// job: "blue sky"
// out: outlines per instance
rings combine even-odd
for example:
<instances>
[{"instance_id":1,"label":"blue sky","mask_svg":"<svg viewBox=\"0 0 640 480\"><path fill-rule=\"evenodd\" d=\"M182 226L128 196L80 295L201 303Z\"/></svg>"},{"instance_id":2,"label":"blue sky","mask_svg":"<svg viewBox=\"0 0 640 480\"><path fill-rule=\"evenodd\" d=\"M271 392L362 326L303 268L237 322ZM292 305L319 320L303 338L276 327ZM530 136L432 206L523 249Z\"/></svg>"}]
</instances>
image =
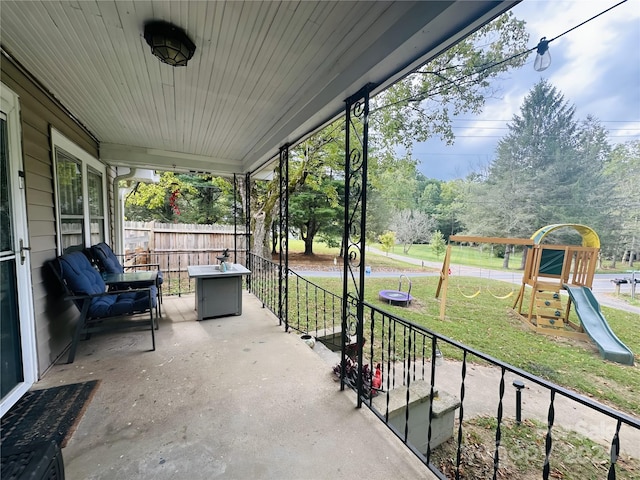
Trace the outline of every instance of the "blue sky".
<instances>
[{"instance_id":1,"label":"blue sky","mask_svg":"<svg viewBox=\"0 0 640 480\"><path fill-rule=\"evenodd\" d=\"M521 103L534 84L544 77L559 90L569 103L576 106L576 120L585 119L588 114L595 116L610 133L609 140L613 144L640 139L640 0L630 0L594 20L552 42L548 47L553 61L547 70L538 73L532 68L535 54L531 54L523 68L503 74L504 79L497 83L499 90L497 97L488 100L481 116L463 115L454 119L455 145L449 146L436 138L413 145L413 158L419 161L419 170L428 177L446 180L465 177L469 173L486 167L494 157L496 144L507 132L507 124L519 110ZM517 18L525 20L530 37L530 47L534 47L541 37L553 38L619 2L617 1L587 1L583 0L555 1L526 0L512 9Z\"/></svg>"}]
</instances>

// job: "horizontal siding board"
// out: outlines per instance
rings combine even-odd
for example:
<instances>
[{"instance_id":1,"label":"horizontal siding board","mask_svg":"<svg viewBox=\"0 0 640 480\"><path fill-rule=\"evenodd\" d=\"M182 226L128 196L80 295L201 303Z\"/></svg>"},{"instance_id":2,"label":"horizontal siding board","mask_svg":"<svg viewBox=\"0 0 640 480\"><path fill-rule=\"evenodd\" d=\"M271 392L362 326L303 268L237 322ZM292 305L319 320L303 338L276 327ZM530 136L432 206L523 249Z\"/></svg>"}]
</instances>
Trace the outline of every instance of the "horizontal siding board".
<instances>
[{"instance_id":1,"label":"horizontal siding board","mask_svg":"<svg viewBox=\"0 0 640 480\"><path fill-rule=\"evenodd\" d=\"M24 126L22 131L23 135L23 142L25 145L32 144L39 149L40 155L37 156L41 160L45 160L46 158L50 158L50 151L49 134L48 129L42 130L37 130L31 126Z\"/></svg>"},{"instance_id":2,"label":"horizontal siding board","mask_svg":"<svg viewBox=\"0 0 640 480\"><path fill-rule=\"evenodd\" d=\"M38 254L36 258L41 259L45 262L55 257L55 250L50 247L55 244L55 235L45 234L42 235L34 235L29 237L32 256ZM52 222L34 222L29 224L29 229L34 231L41 230L47 230L55 229L55 224ZM33 263L36 261L32 259L32 271L36 268L40 267L43 263Z\"/></svg>"},{"instance_id":3,"label":"horizontal siding board","mask_svg":"<svg viewBox=\"0 0 640 480\"><path fill-rule=\"evenodd\" d=\"M31 250L31 262L33 266L35 264L40 266L40 268L48 261L56 257L56 250L46 249L40 250ZM41 284L34 282L33 289L37 288L36 285L41 286ZM36 269L32 269L32 277L35 270Z\"/></svg>"},{"instance_id":4,"label":"horizontal siding board","mask_svg":"<svg viewBox=\"0 0 640 480\"><path fill-rule=\"evenodd\" d=\"M27 192L27 202L31 205L43 206L47 206L53 208L54 203L53 196L53 192L46 192L30 188Z\"/></svg>"},{"instance_id":5,"label":"horizontal siding board","mask_svg":"<svg viewBox=\"0 0 640 480\"><path fill-rule=\"evenodd\" d=\"M50 297L52 296L51 288L41 283L34 284L33 293L35 303L42 306L44 309L48 308L47 305L50 301ZM45 310L38 312L39 314L46 313Z\"/></svg>"},{"instance_id":6,"label":"horizontal siding board","mask_svg":"<svg viewBox=\"0 0 640 480\"><path fill-rule=\"evenodd\" d=\"M2 81L10 88L19 95L20 99L21 110L25 109L33 111L27 115L40 116L46 123L52 125L71 140L92 155L98 157L98 145L72 118L26 77L9 61L3 59L2 66ZM38 124L43 125L42 120ZM48 136L48 132L44 132Z\"/></svg>"},{"instance_id":7,"label":"horizontal siding board","mask_svg":"<svg viewBox=\"0 0 640 480\"><path fill-rule=\"evenodd\" d=\"M34 129L41 132L48 132L49 123L46 118L39 114L37 108L32 108L32 106L25 105L21 107L21 112L23 124L23 129L25 130L29 128ZM40 104L34 104L36 106Z\"/></svg>"},{"instance_id":8,"label":"horizontal siding board","mask_svg":"<svg viewBox=\"0 0 640 480\"><path fill-rule=\"evenodd\" d=\"M41 176L47 178L51 181L53 177L53 171L51 162L48 157L44 162L39 158L29 156L25 156L24 160L25 170L29 171L32 174Z\"/></svg>"},{"instance_id":9,"label":"horizontal siding board","mask_svg":"<svg viewBox=\"0 0 640 480\"><path fill-rule=\"evenodd\" d=\"M36 323L36 336L38 347L38 365L40 373L46 371L52 364L65 350L70 343L73 326L78 317L78 312L72 303L63 299L63 291L52 271L41 265L33 271L33 281L34 285L38 284L45 292L44 296L38 294L38 301L34 301L35 305L34 311L36 319L44 320Z\"/></svg>"},{"instance_id":10,"label":"horizontal siding board","mask_svg":"<svg viewBox=\"0 0 640 480\"><path fill-rule=\"evenodd\" d=\"M44 176L46 171L52 177L51 160L50 151L49 146L45 147L41 144L30 142L25 142L23 145L25 163L34 162L41 162L45 167L45 169L41 171ZM32 166L31 170L38 168L37 166Z\"/></svg>"},{"instance_id":11,"label":"horizontal siding board","mask_svg":"<svg viewBox=\"0 0 640 480\"><path fill-rule=\"evenodd\" d=\"M35 222L45 222L51 219L54 214L54 209L52 205L48 207L47 206L35 205L29 204L27 211L30 226L34 226Z\"/></svg>"},{"instance_id":12,"label":"horizontal siding board","mask_svg":"<svg viewBox=\"0 0 640 480\"><path fill-rule=\"evenodd\" d=\"M25 182L27 189L27 198L29 194L28 192L33 189L45 192L49 192L53 193L53 188L52 179L49 177L44 177L37 174L33 174L27 169L25 172Z\"/></svg>"}]
</instances>

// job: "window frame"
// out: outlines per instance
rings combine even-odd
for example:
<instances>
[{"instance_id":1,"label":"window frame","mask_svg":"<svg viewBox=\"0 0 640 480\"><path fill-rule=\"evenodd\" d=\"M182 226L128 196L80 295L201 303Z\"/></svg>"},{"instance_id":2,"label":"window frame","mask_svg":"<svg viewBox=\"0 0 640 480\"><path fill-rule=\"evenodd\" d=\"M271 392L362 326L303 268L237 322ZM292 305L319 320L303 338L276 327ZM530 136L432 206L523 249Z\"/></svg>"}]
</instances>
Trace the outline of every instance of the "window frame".
<instances>
[{"instance_id":1,"label":"window frame","mask_svg":"<svg viewBox=\"0 0 640 480\"><path fill-rule=\"evenodd\" d=\"M56 247L58 255L63 254L62 231L62 214L60 206L60 192L58 174L58 166L57 149L63 150L68 155L72 157L80 163L82 182L83 207L82 211L83 233L83 247L86 248L92 245L91 236L91 218L89 188L89 168L102 177L103 237L102 241L108 242L109 218L107 196L107 166L80 147L54 128L50 127L51 152L53 163L53 178L55 201L56 239Z\"/></svg>"}]
</instances>

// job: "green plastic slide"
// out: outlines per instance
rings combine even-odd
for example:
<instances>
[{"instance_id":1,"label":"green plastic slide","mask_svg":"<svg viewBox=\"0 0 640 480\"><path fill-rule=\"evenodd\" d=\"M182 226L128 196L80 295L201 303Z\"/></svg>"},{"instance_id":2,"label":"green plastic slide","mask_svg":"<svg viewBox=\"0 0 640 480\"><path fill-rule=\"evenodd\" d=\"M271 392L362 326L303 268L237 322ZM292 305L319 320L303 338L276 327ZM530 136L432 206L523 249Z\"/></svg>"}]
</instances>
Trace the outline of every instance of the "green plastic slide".
<instances>
[{"instance_id":1,"label":"green plastic slide","mask_svg":"<svg viewBox=\"0 0 640 480\"><path fill-rule=\"evenodd\" d=\"M613 332L602 313L598 302L594 296L590 288L565 284L564 287L569 294L575 306L575 309L585 331L597 346L603 358L611 361L627 365L634 365L634 356L630 349L623 343L618 338Z\"/></svg>"}]
</instances>

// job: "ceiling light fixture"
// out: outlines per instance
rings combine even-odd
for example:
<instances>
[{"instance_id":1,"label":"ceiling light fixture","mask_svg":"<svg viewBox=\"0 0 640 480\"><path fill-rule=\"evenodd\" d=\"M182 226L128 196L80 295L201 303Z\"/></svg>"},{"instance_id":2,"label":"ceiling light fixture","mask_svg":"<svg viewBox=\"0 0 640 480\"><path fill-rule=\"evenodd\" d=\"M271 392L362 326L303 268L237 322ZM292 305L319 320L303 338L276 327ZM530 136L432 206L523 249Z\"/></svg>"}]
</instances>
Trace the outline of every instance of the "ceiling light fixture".
<instances>
[{"instance_id":1,"label":"ceiling light fixture","mask_svg":"<svg viewBox=\"0 0 640 480\"><path fill-rule=\"evenodd\" d=\"M549 41L546 40L546 37L542 37L537 47L537 52L536 57L534 63L534 70L540 72L546 70L550 66L551 62L551 57L548 48Z\"/></svg>"},{"instance_id":2,"label":"ceiling light fixture","mask_svg":"<svg viewBox=\"0 0 640 480\"><path fill-rule=\"evenodd\" d=\"M144 25L144 38L150 46L153 54L163 62L174 67L182 66L186 66L188 61L192 58L196 48L195 44L190 40L184 30L176 26L166 22L160 21L153 21Z\"/></svg>"}]
</instances>

